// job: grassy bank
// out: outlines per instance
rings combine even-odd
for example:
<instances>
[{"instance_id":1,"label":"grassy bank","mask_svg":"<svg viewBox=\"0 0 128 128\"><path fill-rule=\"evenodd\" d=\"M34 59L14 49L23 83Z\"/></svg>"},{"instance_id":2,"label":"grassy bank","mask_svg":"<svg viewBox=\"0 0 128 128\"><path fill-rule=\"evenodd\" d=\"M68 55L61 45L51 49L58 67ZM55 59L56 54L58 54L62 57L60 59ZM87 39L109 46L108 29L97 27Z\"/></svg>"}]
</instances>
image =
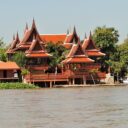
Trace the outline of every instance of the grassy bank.
<instances>
[{"instance_id":1,"label":"grassy bank","mask_svg":"<svg viewBox=\"0 0 128 128\"><path fill-rule=\"evenodd\" d=\"M31 84L17 83L0 83L0 89L21 89L34 88L39 88L39 87Z\"/></svg>"}]
</instances>

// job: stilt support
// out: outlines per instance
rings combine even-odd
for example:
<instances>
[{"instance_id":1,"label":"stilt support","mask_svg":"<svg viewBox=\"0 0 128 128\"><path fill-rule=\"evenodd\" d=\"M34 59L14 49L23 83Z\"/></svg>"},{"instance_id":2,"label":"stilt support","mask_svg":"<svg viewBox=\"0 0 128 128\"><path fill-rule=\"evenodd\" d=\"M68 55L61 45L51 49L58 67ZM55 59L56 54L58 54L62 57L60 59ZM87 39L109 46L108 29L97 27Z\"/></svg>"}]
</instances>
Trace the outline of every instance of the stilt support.
<instances>
[{"instance_id":1,"label":"stilt support","mask_svg":"<svg viewBox=\"0 0 128 128\"><path fill-rule=\"evenodd\" d=\"M75 85L75 78L73 78L73 85Z\"/></svg>"},{"instance_id":2,"label":"stilt support","mask_svg":"<svg viewBox=\"0 0 128 128\"><path fill-rule=\"evenodd\" d=\"M73 84L72 83L70 78L69 81L69 85Z\"/></svg>"},{"instance_id":3,"label":"stilt support","mask_svg":"<svg viewBox=\"0 0 128 128\"><path fill-rule=\"evenodd\" d=\"M86 84L86 78L87 77L83 76L83 81L84 87Z\"/></svg>"},{"instance_id":4,"label":"stilt support","mask_svg":"<svg viewBox=\"0 0 128 128\"><path fill-rule=\"evenodd\" d=\"M50 88L52 88L52 81L50 81Z\"/></svg>"}]
</instances>

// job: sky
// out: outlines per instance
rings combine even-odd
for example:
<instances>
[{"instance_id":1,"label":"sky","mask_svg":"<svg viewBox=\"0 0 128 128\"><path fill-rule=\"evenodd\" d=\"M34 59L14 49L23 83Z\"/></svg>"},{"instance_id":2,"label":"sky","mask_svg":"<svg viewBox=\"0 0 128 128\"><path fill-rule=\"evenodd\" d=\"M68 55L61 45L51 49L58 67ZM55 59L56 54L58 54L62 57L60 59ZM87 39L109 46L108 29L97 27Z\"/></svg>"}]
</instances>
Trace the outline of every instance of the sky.
<instances>
[{"instance_id":1,"label":"sky","mask_svg":"<svg viewBox=\"0 0 128 128\"><path fill-rule=\"evenodd\" d=\"M107 27L115 27L119 32L120 37L119 38L119 43L122 43L127 36L128 34L128 0L0 0L0 37L3 37L4 42L8 44L10 44L12 41L13 34L16 34L18 30L20 36L20 40L23 36L26 22L27 23L28 23L30 29L32 22L32 21L34 17L37 27L37 28L40 34L62 34L66 33L68 28L72 33L72 31L74 26L76 26L76 28L77 32L81 39L81 41L84 37L85 33L86 33L88 37L91 30L93 32L95 28L99 26L101 27L105 25Z\"/></svg>"}]
</instances>

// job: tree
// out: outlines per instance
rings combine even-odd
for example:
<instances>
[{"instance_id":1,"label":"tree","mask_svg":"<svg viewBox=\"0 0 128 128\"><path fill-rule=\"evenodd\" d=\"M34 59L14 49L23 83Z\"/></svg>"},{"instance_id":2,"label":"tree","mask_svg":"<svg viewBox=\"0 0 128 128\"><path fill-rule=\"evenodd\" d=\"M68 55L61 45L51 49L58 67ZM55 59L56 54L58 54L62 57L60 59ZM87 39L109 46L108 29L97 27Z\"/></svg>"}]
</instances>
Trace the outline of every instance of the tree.
<instances>
[{"instance_id":1,"label":"tree","mask_svg":"<svg viewBox=\"0 0 128 128\"><path fill-rule=\"evenodd\" d=\"M117 46L116 48L116 44L118 41L119 35L117 30L113 27L108 28L104 26L102 27L97 27L94 31L93 37L94 41L97 46L97 47L101 49L101 52L105 53L106 55L102 60L101 62L105 70L107 70L108 66L108 65L107 61L109 60L111 56L117 52L116 50Z\"/></svg>"},{"instance_id":2,"label":"tree","mask_svg":"<svg viewBox=\"0 0 128 128\"><path fill-rule=\"evenodd\" d=\"M104 26L102 27L98 27L94 30L94 34L93 35L94 41L98 47L99 48L100 48L102 52L106 53L108 56L112 54L110 53L113 53L115 50L116 43L118 42L119 35L117 30L114 30L116 29L112 27L108 28Z\"/></svg>"},{"instance_id":3,"label":"tree","mask_svg":"<svg viewBox=\"0 0 128 128\"><path fill-rule=\"evenodd\" d=\"M52 42L48 42L50 43L47 43L46 49L48 50L46 51L52 55L52 59L51 57L50 62L49 64L51 68L52 72L53 72L57 73L59 65L60 67L61 65L61 61L65 58L65 54L64 54L66 50L66 49L62 44L61 42L58 42L54 44Z\"/></svg>"},{"instance_id":4,"label":"tree","mask_svg":"<svg viewBox=\"0 0 128 128\"><path fill-rule=\"evenodd\" d=\"M16 53L13 57L13 61L15 61L20 67L25 68L27 59L25 53L24 53L20 51L21 52Z\"/></svg>"},{"instance_id":5,"label":"tree","mask_svg":"<svg viewBox=\"0 0 128 128\"><path fill-rule=\"evenodd\" d=\"M120 74L121 74L121 77L124 77L128 72L128 39L127 37L124 41L124 43L123 43L119 45L118 44L117 50L118 50L117 54L119 54L114 58L119 58L115 60L118 60L118 62L122 63L122 66Z\"/></svg>"},{"instance_id":6,"label":"tree","mask_svg":"<svg viewBox=\"0 0 128 128\"><path fill-rule=\"evenodd\" d=\"M0 61L2 61L6 62L7 60L7 58L6 49L0 49Z\"/></svg>"},{"instance_id":7,"label":"tree","mask_svg":"<svg viewBox=\"0 0 128 128\"><path fill-rule=\"evenodd\" d=\"M7 56L6 52L7 48L4 42L3 43L3 38L0 38L0 61L2 61L6 62L7 60Z\"/></svg>"},{"instance_id":8,"label":"tree","mask_svg":"<svg viewBox=\"0 0 128 128\"><path fill-rule=\"evenodd\" d=\"M108 63L109 64L111 68L111 71L115 77L115 74L118 82L119 80L119 74L121 71L122 67L122 63L120 62L113 61L109 60Z\"/></svg>"},{"instance_id":9,"label":"tree","mask_svg":"<svg viewBox=\"0 0 128 128\"><path fill-rule=\"evenodd\" d=\"M98 73L98 70L97 69L93 69L90 71L90 75L91 75L94 85L96 84L95 80L94 80L94 77L96 75L96 73ZM94 75L94 76L93 75Z\"/></svg>"},{"instance_id":10,"label":"tree","mask_svg":"<svg viewBox=\"0 0 128 128\"><path fill-rule=\"evenodd\" d=\"M3 40L3 38L0 38L0 49L4 49L6 46Z\"/></svg>"}]
</instances>

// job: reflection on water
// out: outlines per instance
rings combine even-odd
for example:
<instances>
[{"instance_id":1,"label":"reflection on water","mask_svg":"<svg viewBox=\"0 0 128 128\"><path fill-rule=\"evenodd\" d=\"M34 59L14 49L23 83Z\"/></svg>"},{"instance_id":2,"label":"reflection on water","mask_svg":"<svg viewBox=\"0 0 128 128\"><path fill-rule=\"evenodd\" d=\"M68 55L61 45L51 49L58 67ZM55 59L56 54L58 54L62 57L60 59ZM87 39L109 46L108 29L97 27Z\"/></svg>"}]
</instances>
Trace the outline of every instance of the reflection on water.
<instances>
[{"instance_id":1,"label":"reflection on water","mask_svg":"<svg viewBox=\"0 0 128 128\"><path fill-rule=\"evenodd\" d=\"M104 87L102 88L80 88L54 89L20 90L0 90L0 128L127 128L128 126L128 87Z\"/></svg>"}]
</instances>

